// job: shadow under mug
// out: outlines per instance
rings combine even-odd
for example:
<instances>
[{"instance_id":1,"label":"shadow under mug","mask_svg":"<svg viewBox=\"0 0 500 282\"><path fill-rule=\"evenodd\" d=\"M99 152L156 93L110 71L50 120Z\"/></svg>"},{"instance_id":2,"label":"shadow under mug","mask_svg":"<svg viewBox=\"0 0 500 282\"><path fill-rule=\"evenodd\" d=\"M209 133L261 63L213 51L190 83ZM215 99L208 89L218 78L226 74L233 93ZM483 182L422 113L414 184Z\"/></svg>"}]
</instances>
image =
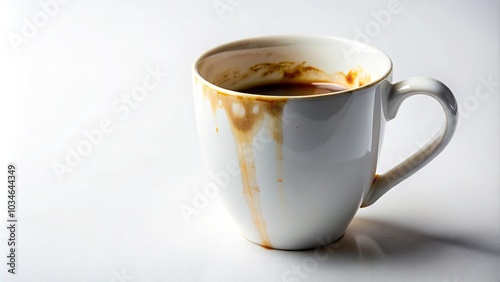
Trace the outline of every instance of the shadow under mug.
<instances>
[{"instance_id":1,"label":"shadow under mug","mask_svg":"<svg viewBox=\"0 0 500 282\"><path fill-rule=\"evenodd\" d=\"M345 39L322 36L269 36L242 40L226 44L206 52L193 65L194 100L198 132L208 172L216 185L212 185L212 193L218 193L225 207L247 240L268 248L294 250L311 248L338 240L344 233L359 207L369 206L390 189L424 166L441 152L451 139L457 124L457 103L451 91L442 83L432 78L416 77L392 84L392 63L389 57L375 48ZM440 134L412 156L384 174L376 174L377 161L381 147L385 124L395 117L402 102L414 94L424 94L434 98L441 104L446 116L446 122ZM346 90L333 93L302 96L274 96L250 94L239 91L254 86L272 83L297 82L327 82L344 86ZM329 238L328 242L317 238Z\"/></svg>"}]
</instances>

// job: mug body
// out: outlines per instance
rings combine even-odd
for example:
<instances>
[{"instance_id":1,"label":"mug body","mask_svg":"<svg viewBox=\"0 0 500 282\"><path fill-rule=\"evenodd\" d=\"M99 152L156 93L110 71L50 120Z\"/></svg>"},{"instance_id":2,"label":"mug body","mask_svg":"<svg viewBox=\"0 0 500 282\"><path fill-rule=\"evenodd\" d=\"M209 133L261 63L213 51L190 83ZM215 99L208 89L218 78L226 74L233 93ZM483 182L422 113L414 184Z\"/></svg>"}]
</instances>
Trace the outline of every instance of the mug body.
<instances>
[{"instance_id":1,"label":"mug body","mask_svg":"<svg viewBox=\"0 0 500 282\"><path fill-rule=\"evenodd\" d=\"M351 41L332 37L310 36L271 36L238 41L218 47L202 55L195 63L193 69L194 97L198 132L207 168L213 181L211 189L220 195L225 207L245 237L254 243L270 248L294 250L311 248L321 244L329 244L342 236L374 181L377 161L386 119L382 102L390 88L392 64L389 58L379 50ZM282 82L307 83L311 82L332 83L341 86L344 90L335 93L301 96L270 96L244 93L244 89L258 85Z\"/></svg>"}]
</instances>

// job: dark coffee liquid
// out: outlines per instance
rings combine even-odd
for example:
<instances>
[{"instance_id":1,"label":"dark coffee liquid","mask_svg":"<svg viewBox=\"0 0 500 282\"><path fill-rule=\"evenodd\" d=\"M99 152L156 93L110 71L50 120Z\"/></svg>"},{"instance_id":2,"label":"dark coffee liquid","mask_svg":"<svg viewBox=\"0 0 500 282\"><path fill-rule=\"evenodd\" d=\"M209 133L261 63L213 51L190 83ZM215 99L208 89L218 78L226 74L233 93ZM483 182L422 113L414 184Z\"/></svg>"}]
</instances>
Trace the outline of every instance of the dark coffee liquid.
<instances>
[{"instance_id":1,"label":"dark coffee liquid","mask_svg":"<svg viewBox=\"0 0 500 282\"><path fill-rule=\"evenodd\" d=\"M257 86L244 89L239 91L245 93L262 95L283 96L302 96L323 94L336 92L346 90L346 88L342 86L337 84L327 83L301 83L283 82L279 82L281 83L276 83Z\"/></svg>"}]
</instances>

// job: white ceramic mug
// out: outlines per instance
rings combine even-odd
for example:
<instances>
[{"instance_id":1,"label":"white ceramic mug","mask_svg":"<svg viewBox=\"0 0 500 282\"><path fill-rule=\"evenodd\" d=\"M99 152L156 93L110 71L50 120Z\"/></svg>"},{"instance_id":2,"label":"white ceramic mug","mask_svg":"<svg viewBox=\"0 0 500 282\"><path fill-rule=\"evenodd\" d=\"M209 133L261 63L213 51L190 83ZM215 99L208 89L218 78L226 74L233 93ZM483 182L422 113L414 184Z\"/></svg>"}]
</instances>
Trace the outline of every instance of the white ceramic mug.
<instances>
[{"instance_id":1,"label":"white ceramic mug","mask_svg":"<svg viewBox=\"0 0 500 282\"><path fill-rule=\"evenodd\" d=\"M220 182L220 196L226 208L245 237L254 243L270 248L293 250L316 247L318 243L329 244L342 236L359 207L369 206L391 188L420 169L441 152L451 139L457 124L457 104L452 92L443 84L435 79L418 77L392 84L392 63L389 57L375 48L341 38L314 36L271 36L242 40L222 45L203 54L193 65L194 97L199 137L209 173ZM386 122L394 118L402 102L413 94L425 94L437 99L446 114L446 122L441 133L422 149L389 171L381 175L375 173ZM344 86L346 90L333 93L292 97L248 94L237 91L256 85L289 81L334 83Z\"/></svg>"}]
</instances>

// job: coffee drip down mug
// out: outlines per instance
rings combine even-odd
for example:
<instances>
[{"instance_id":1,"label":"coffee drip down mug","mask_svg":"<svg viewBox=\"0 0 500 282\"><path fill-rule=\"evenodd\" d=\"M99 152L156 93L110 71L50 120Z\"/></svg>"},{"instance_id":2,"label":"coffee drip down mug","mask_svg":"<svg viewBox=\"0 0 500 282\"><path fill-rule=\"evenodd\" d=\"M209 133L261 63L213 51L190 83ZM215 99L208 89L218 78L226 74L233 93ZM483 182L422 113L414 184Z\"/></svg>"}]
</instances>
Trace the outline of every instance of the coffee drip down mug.
<instances>
[{"instance_id":1,"label":"coffee drip down mug","mask_svg":"<svg viewBox=\"0 0 500 282\"><path fill-rule=\"evenodd\" d=\"M345 39L319 36L270 36L242 40L226 44L206 52L193 65L194 100L198 132L207 168L210 174L222 181L219 194L226 209L234 220L243 236L252 242L268 248L295 250L317 247L319 243L328 244L341 238L358 209L372 204L386 192L424 166L441 152L451 139L457 124L457 103L451 91L442 83L432 78L416 77L392 84L392 63L389 57L375 48ZM441 133L415 154L384 174L377 174L376 169L386 122L394 119L401 104L406 98L416 94L425 94L437 100L445 111L446 121ZM333 93L299 96L277 96L250 94L240 91L249 87L278 82L309 83L315 82L330 83L342 86L345 90Z\"/></svg>"}]
</instances>

